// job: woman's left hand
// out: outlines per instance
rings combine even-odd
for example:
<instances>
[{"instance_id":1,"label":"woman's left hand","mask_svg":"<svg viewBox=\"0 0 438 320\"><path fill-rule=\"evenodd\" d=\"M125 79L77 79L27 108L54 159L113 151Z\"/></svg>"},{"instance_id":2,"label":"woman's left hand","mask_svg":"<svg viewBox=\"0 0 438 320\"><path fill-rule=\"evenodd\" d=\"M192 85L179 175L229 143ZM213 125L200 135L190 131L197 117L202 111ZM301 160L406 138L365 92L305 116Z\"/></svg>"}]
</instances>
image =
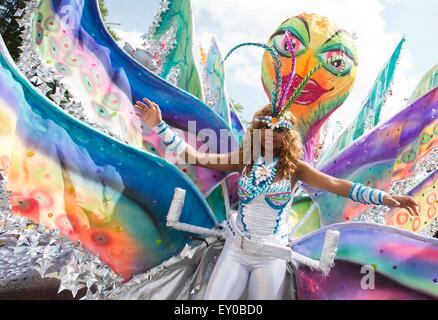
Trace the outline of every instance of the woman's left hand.
<instances>
[{"instance_id":1,"label":"woman's left hand","mask_svg":"<svg viewBox=\"0 0 438 320\"><path fill-rule=\"evenodd\" d=\"M418 216L419 215L417 207L419 207L419 205L417 201L412 197L404 195L390 195L388 194L384 196L383 200L383 204L389 207L396 207L405 208L410 214L414 216Z\"/></svg>"}]
</instances>

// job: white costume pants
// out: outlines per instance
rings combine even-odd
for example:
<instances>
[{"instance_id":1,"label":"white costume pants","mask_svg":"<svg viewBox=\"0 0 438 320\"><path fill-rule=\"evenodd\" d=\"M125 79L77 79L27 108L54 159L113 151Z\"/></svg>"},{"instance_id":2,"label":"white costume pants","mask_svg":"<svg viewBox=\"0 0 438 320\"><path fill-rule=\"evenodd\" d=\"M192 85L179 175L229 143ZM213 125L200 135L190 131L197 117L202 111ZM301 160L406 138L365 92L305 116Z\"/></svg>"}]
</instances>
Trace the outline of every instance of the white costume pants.
<instances>
[{"instance_id":1,"label":"white costume pants","mask_svg":"<svg viewBox=\"0 0 438 320\"><path fill-rule=\"evenodd\" d=\"M226 242L212 273L204 297L207 300L236 300L240 298L248 284L248 300L271 299L281 299L283 295L283 289L286 272L286 261L278 258L273 258L250 254L241 249L229 241Z\"/></svg>"}]
</instances>

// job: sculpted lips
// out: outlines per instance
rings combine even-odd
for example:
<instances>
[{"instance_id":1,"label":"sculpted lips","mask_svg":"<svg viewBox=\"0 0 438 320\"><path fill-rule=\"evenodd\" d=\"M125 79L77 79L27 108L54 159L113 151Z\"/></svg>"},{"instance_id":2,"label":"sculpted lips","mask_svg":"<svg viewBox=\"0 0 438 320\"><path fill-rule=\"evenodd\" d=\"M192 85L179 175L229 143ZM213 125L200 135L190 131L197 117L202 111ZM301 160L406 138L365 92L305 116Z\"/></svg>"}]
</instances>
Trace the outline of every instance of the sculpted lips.
<instances>
[{"instance_id":1,"label":"sculpted lips","mask_svg":"<svg viewBox=\"0 0 438 320\"><path fill-rule=\"evenodd\" d=\"M323 88L314 80L310 79L308 83L304 87L299 97L295 101L296 104L307 105L311 104L319 99L326 92L330 91ZM297 73L294 77L292 87L293 85L293 90L290 90L287 96L287 100L289 100L295 90L303 79ZM282 83L284 88L287 84L287 76L285 76Z\"/></svg>"}]
</instances>

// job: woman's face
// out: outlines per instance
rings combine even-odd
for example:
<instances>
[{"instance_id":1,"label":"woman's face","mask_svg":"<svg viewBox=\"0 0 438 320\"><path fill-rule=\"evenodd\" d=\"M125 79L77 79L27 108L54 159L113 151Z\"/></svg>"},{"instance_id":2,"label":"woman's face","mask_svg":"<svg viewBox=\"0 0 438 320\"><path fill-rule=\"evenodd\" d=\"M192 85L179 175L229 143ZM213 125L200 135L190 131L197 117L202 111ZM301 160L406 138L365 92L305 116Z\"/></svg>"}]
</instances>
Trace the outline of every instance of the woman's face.
<instances>
[{"instance_id":1,"label":"woman's face","mask_svg":"<svg viewBox=\"0 0 438 320\"><path fill-rule=\"evenodd\" d=\"M267 126L268 125L263 125L260 129L260 136L259 134L261 147L266 150L272 147L272 149L275 153L281 150L287 135L287 128L280 128L272 129Z\"/></svg>"}]
</instances>

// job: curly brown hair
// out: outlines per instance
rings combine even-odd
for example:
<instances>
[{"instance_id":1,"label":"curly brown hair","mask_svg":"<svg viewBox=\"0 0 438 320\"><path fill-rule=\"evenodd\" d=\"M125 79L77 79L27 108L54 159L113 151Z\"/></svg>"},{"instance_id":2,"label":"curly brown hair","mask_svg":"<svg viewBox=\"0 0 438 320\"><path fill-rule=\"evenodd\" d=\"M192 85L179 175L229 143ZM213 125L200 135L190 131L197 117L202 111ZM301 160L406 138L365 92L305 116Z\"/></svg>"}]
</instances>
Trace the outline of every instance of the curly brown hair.
<instances>
[{"instance_id":1,"label":"curly brown hair","mask_svg":"<svg viewBox=\"0 0 438 320\"><path fill-rule=\"evenodd\" d=\"M278 164L277 171L283 177L293 176L297 167L297 163L303 154L303 147L300 133L294 129L287 129L285 138L283 141L283 145L280 152L280 159ZM255 113L253 120L249 125L245 139L253 139L253 129L262 129L265 125L258 121L254 121L254 117L267 116L272 115L272 109L271 104L267 104ZM291 111L286 111L281 117L289 121L295 126L297 122L296 118ZM246 142L248 146L251 146L250 153L251 156L250 163L246 162L247 169L253 165L255 156L253 153L253 149L254 145L251 140L250 143ZM241 149L243 153L243 146Z\"/></svg>"}]
</instances>

